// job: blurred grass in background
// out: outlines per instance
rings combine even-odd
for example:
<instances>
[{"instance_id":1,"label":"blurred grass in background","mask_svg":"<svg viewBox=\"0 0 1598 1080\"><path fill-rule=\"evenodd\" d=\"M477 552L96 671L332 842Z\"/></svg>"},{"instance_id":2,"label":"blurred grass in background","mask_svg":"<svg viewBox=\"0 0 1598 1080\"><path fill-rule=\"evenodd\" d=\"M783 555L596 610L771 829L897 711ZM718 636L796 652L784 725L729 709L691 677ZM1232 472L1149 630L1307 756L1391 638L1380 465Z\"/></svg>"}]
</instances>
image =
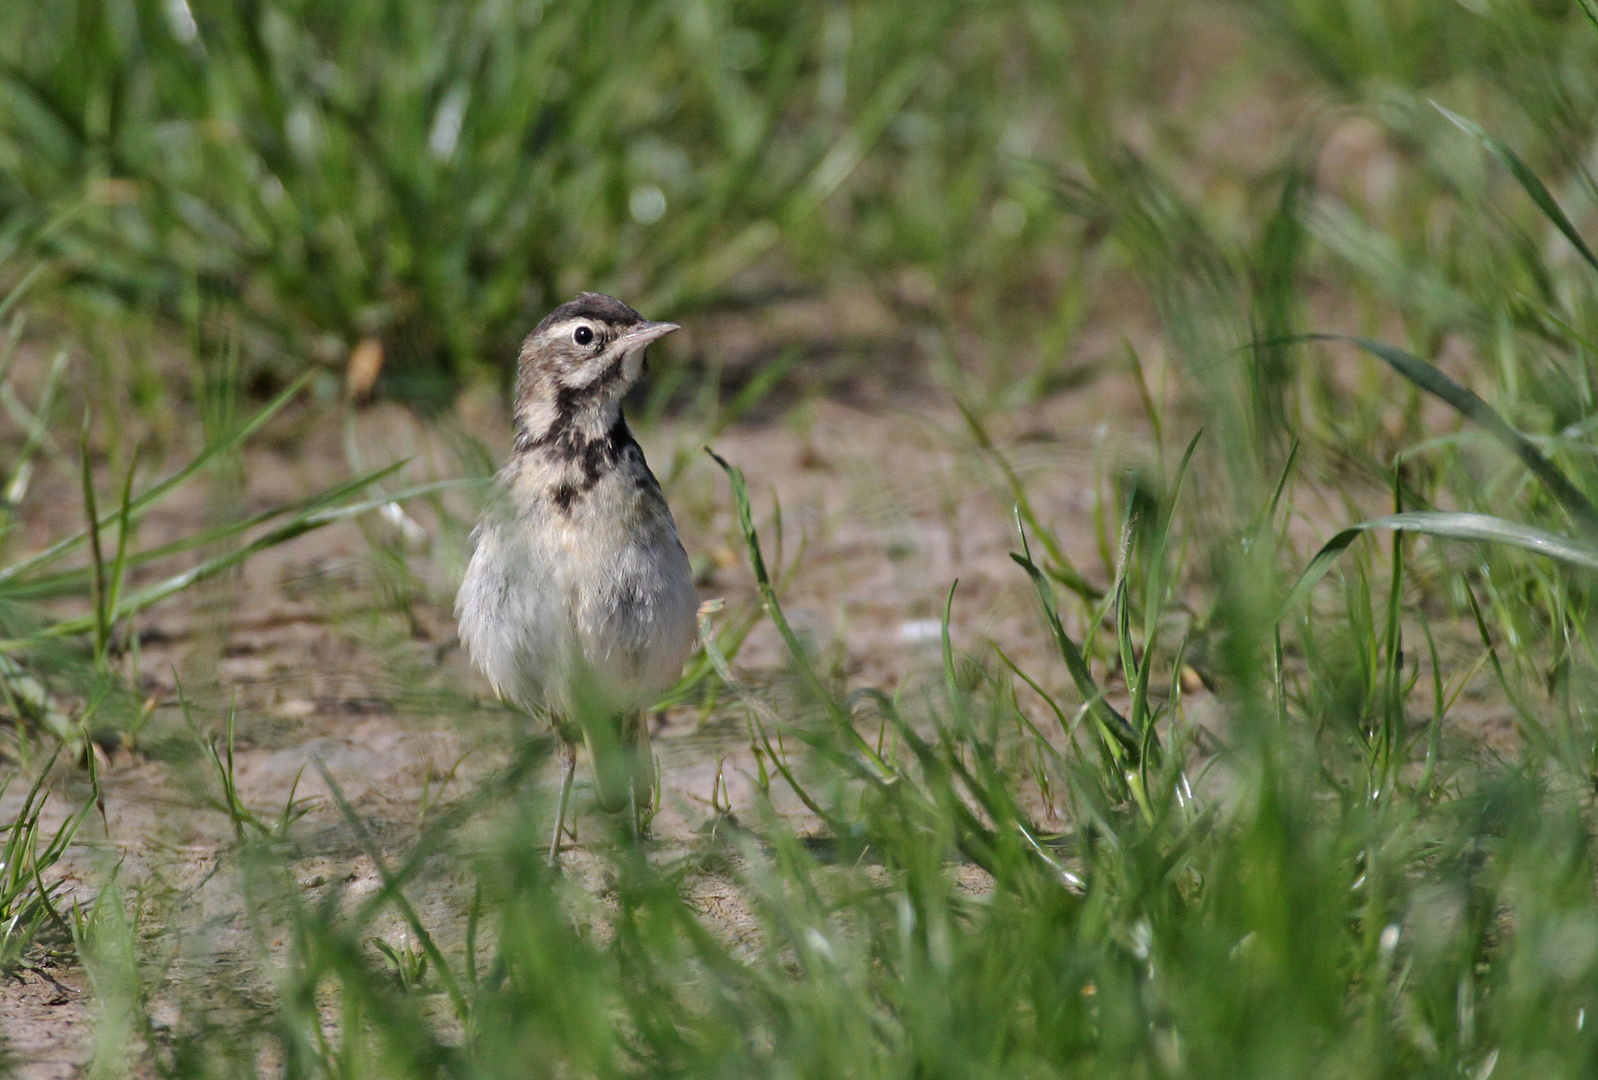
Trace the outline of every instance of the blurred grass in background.
<instances>
[{"instance_id":1,"label":"blurred grass in background","mask_svg":"<svg viewBox=\"0 0 1598 1080\"><path fill-rule=\"evenodd\" d=\"M1558 185L1581 187L1598 81L1580 2L1160 3L841 3L355 0L341 4L183 0L25 0L0 11L0 213L9 232L48 224L54 282L76 295L185 326L222 324L246 342L248 364L282 382L309 364L339 370L361 340L383 343L389 392L436 408L468 380L509 369L519 337L549 307L581 288L612 289L657 317L756 306L820 290L863 290L933 337L919 352L1032 397L1059 382L1075 335L1095 310L1123 308L1127 253L1104 241L1138 227L1108 162L1128 155L1200 206L1225 247L1247 248L1277 179L1349 116L1367 117L1408 167L1352 185L1318 227L1341 264L1315 270L1371 284L1434 335L1509 301L1492 295L1534 243L1496 206L1479 162L1426 104L1429 95L1487 124Z\"/></svg>"},{"instance_id":2,"label":"blurred grass in background","mask_svg":"<svg viewBox=\"0 0 1598 1080\"><path fill-rule=\"evenodd\" d=\"M848 280L894 261L936 269L941 292L994 268L995 252L974 266L961 256L1030 145L1034 87L1049 80L1062 18L1050 5L691 3L358 0L340 5L149 0L54 0L7 5L0 17L0 210L11 220L47 220L66 209L73 221L49 242L62 278L97 296L179 317L192 306L218 300L249 336L253 357L291 373L305 363L341 366L356 342L374 336L387 345L392 386L410 400L436 403L486 367L507 368L520 337L547 309L581 288L612 289L657 317L759 300L775 292ZM1025 217L1017 203L999 229L1012 242Z\"/></svg>"},{"instance_id":3,"label":"blurred grass in background","mask_svg":"<svg viewBox=\"0 0 1598 1080\"><path fill-rule=\"evenodd\" d=\"M800 297L866 296L891 315L892 336L842 351L863 372L910 347L917 373L970 402L969 429L1020 505L1018 545L1059 670L1022 672L988 645L945 640L943 662L893 697L828 672L784 623L793 671L778 711L745 687L763 787L800 787L826 835L800 838L767 807L654 857L591 837L601 895L543 868L542 743L514 740L502 769L422 824L371 895L302 888L296 804L269 813L240 805L219 741L192 782L238 840L217 862L237 883L253 941L218 965L205 940L161 905L111 874L92 909L60 911L42 874L61 851L30 798L8 831L1 957L69 939L99 1001L95 1074L335 1076L1584 1076L1598 1059L1598 914L1592 842L1598 781L1598 656L1591 634L1598 318L1598 11L1589 0L1315 0L854 3L16 0L0 8L0 310L19 341L81 344L95 360L83 388L28 397L17 457L25 465L98 394L135 403L159 431L163 385L118 349L170 351L192 365L209 447L240 431L217 387L337 372L363 339L383 343L388 393L432 408L508 367L516 339L546 308L579 288L612 289L656 317L764 311ZM81 750L91 717L50 714L49 686L109 686L131 494L97 512L88 469L84 496L109 550L44 578L0 570L10 708L22 716L16 758L40 767L59 743ZM1072 568L983 427L985 418L1125 362L1142 388L1155 444L1108 466L1098 494L1105 566ZM1293 543L1393 506L1391 545L1340 534L1318 557ZM740 934L704 920L694 892L711 880L738 896ZM92 601L82 626L21 605L28 588ZM1460 702L1483 681L1511 719L1492 741ZM361 507L337 489L282 511L293 528ZM115 481L144 493L118 428L102 437ZM1311 330L1377 339L1364 353L1299 337ZM419 556L372 542L397 579ZM1173 385L1170 404L1144 378L1157 364ZM1213 688L1190 710L1189 665ZM140 713L108 689L103 715ZM79 643L45 653L29 634ZM422 888L451 902L417 913Z\"/></svg>"}]
</instances>

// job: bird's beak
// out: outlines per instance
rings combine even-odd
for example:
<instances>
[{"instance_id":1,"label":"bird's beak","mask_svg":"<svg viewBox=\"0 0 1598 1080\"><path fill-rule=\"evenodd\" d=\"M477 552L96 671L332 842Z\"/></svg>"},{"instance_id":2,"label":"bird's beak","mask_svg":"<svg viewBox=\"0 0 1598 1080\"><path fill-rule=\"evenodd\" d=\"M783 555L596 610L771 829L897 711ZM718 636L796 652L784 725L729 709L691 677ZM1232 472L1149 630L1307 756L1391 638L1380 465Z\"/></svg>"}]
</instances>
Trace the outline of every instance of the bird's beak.
<instances>
[{"instance_id":1,"label":"bird's beak","mask_svg":"<svg viewBox=\"0 0 1598 1080\"><path fill-rule=\"evenodd\" d=\"M627 350L642 346L679 329L680 325L668 322L650 322L646 321L631 328L621 335L616 344Z\"/></svg>"}]
</instances>

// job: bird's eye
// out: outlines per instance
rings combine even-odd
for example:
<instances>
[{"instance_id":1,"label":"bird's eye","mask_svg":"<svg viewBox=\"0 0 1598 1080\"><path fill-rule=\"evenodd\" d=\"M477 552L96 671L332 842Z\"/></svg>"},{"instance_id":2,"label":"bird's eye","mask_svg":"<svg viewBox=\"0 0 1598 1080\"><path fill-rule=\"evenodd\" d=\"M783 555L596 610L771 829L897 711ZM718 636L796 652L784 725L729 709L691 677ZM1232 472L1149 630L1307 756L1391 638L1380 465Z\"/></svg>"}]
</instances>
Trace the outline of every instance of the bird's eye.
<instances>
[{"instance_id":1,"label":"bird's eye","mask_svg":"<svg viewBox=\"0 0 1598 1080\"><path fill-rule=\"evenodd\" d=\"M595 336L591 328L585 325L580 325L574 330L573 339L578 345L589 345Z\"/></svg>"}]
</instances>

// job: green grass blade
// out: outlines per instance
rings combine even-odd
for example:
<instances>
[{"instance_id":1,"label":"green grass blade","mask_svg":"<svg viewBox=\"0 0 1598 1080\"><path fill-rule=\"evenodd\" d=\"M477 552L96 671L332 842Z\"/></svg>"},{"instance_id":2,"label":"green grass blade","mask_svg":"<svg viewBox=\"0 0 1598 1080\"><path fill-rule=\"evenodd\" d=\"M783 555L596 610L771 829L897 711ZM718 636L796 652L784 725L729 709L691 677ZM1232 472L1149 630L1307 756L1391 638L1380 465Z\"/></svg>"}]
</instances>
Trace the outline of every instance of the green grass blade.
<instances>
[{"instance_id":1,"label":"green grass blade","mask_svg":"<svg viewBox=\"0 0 1598 1080\"><path fill-rule=\"evenodd\" d=\"M1075 728L1054 697L1050 694L1022 669L1015 662L997 643L993 643L993 649L1007 668L1015 675L1021 679L1040 697L1053 713L1067 742L1074 736ZM1044 744L1053 752L1053 747L1044 740ZM1025 717L1028 727L1032 726L1030 719Z\"/></svg>"},{"instance_id":2,"label":"green grass blade","mask_svg":"<svg viewBox=\"0 0 1598 1080\"><path fill-rule=\"evenodd\" d=\"M754 525L746 480L742 471L706 446L706 451L728 476L731 487L739 525L749 556L765 612L772 620L806 682L833 715L847 724L849 718L809 662L806 651L786 618L777 599Z\"/></svg>"},{"instance_id":3,"label":"green grass blade","mask_svg":"<svg viewBox=\"0 0 1598 1080\"><path fill-rule=\"evenodd\" d=\"M1404 350L1365 338L1326 334L1312 334L1295 337L1300 341L1330 341L1351 344L1382 360L1414 384L1444 401L1492 435L1516 456L1545 486L1580 528L1594 538L1598 538L1598 511L1581 491L1525 436L1513 427L1490 405L1477 394L1456 382L1437 368Z\"/></svg>"},{"instance_id":4,"label":"green grass blade","mask_svg":"<svg viewBox=\"0 0 1598 1080\"><path fill-rule=\"evenodd\" d=\"M1548 219L1574 247L1594 270L1598 270L1598 259L1542 182L1508 146L1474 122L1453 112L1433 100L1432 105L1445 117L1484 146L1514 177Z\"/></svg>"},{"instance_id":5,"label":"green grass blade","mask_svg":"<svg viewBox=\"0 0 1598 1080\"><path fill-rule=\"evenodd\" d=\"M423 496L454 485L453 481L439 481L345 506L304 514L237 549L211 558L191 568L148 586L124 600L116 611L108 613L113 621L135 611L143 609L247 560L255 554L336 522L352 518L392 503ZM96 629L96 618L93 614L52 624L30 637L0 641L0 653L18 651L31 647L43 639L78 635Z\"/></svg>"},{"instance_id":6,"label":"green grass blade","mask_svg":"<svg viewBox=\"0 0 1598 1080\"><path fill-rule=\"evenodd\" d=\"M763 609L777 628L804 682L825 708L839 731L870 762L870 770L851 761L840 762L876 784L893 772L854 726L852 714L816 671L807 653L783 612L764 559L757 532L754 527L746 479L741 471L708 447L705 451L728 475L740 530L750 559ZM820 748L818 742L803 730L794 729L794 733L814 748Z\"/></svg>"},{"instance_id":7,"label":"green grass blade","mask_svg":"<svg viewBox=\"0 0 1598 1080\"><path fill-rule=\"evenodd\" d=\"M315 372L308 372L295 380L283 391L234 432L209 444L190 462L136 497L125 509L129 521L137 521L144 511L173 489L190 479L214 459L239 447L300 393L314 376ZM85 529L56 543L29 557L0 570L0 584L61 558L83 544L90 531ZM103 529L113 524L125 513L122 507L117 512L98 520L98 526Z\"/></svg>"},{"instance_id":8,"label":"green grass blade","mask_svg":"<svg viewBox=\"0 0 1598 1080\"><path fill-rule=\"evenodd\" d=\"M266 510L246 518L216 526L161 546L126 556L126 568L130 569L224 541L268 522L290 515L302 516L316 512L392 475L408 462L402 460L301 500ZM81 568L0 584L0 596L13 601L46 599L59 596L81 594L89 570ZM429 486L436 491L476 482L472 481L441 481Z\"/></svg>"},{"instance_id":9,"label":"green grass blade","mask_svg":"<svg viewBox=\"0 0 1598 1080\"><path fill-rule=\"evenodd\" d=\"M836 831L844 828L841 823L814 799L789 768L784 757L771 743L767 726L781 726L781 718L749 691L735 675L725 655L720 648L710 618L712 609L701 607L699 615L700 636L704 653L717 674L745 706L749 714L751 746L757 746L805 806L821 820ZM763 777L765 761L760 760Z\"/></svg>"},{"instance_id":10,"label":"green grass blade","mask_svg":"<svg viewBox=\"0 0 1598 1080\"><path fill-rule=\"evenodd\" d=\"M109 600L107 586L105 562L102 548L96 496L89 459L89 418L86 413L80 436L80 478L90 546L92 574L90 578L95 658L103 661L108 644L110 620L108 613Z\"/></svg>"},{"instance_id":11,"label":"green grass blade","mask_svg":"<svg viewBox=\"0 0 1598 1080\"><path fill-rule=\"evenodd\" d=\"M54 447L47 431L70 355L67 349L57 351L30 422L25 421L26 435L23 445L15 459L3 495L8 505L6 522L9 529L11 515L27 490L34 456L40 449Z\"/></svg>"},{"instance_id":12,"label":"green grass blade","mask_svg":"<svg viewBox=\"0 0 1598 1080\"><path fill-rule=\"evenodd\" d=\"M1391 570L1384 636L1384 660L1387 679L1384 692L1380 758L1383 773L1372 789L1381 791L1387 787L1386 769L1390 766L1402 728L1402 699L1400 684L1403 668L1402 642L1403 588L1405 557L1402 530L1395 532L1392 548ZM1396 465L1393 470L1394 517L1403 514L1401 469Z\"/></svg>"},{"instance_id":13,"label":"green grass blade","mask_svg":"<svg viewBox=\"0 0 1598 1080\"><path fill-rule=\"evenodd\" d=\"M1258 532L1263 525L1273 519L1277 511L1296 462L1300 447L1300 439L1294 438L1291 443L1271 497L1262 509L1250 532Z\"/></svg>"},{"instance_id":14,"label":"green grass blade","mask_svg":"<svg viewBox=\"0 0 1598 1080\"><path fill-rule=\"evenodd\" d=\"M109 578L110 591L108 605L109 610L117 609L124 586L128 564L128 544L133 530L130 515L133 482L139 459L139 452L136 446L126 471L119 504L118 534L116 549L111 566Z\"/></svg>"},{"instance_id":15,"label":"green grass blade","mask_svg":"<svg viewBox=\"0 0 1598 1080\"><path fill-rule=\"evenodd\" d=\"M1085 579L1067 556L1051 531L1044 528L1036 515L1024 485L1008 459L992 440L980 418L961 400L956 398L955 403L966 423L979 449L989 457L1000 471L1019 514L1049 555L1048 571L1050 576L1091 604L1105 595Z\"/></svg>"},{"instance_id":16,"label":"green grass blade","mask_svg":"<svg viewBox=\"0 0 1598 1080\"><path fill-rule=\"evenodd\" d=\"M1138 737L1126 718L1104 700L1103 693L1097 685L1081 652L1065 631L1054 602L1052 588L1041 570L1027 554L1011 552L1010 556L1029 576L1042 603L1048 625L1055 644L1080 694L1101 732L1121 748L1126 754L1135 758L1139 745Z\"/></svg>"},{"instance_id":17,"label":"green grass blade","mask_svg":"<svg viewBox=\"0 0 1598 1080\"><path fill-rule=\"evenodd\" d=\"M1575 538L1563 536L1490 515L1449 511L1411 511L1359 523L1339 532L1324 544L1295 582L1279 610L1277 622L1303 600L1341 554L1361 535L1374 530L1393 530L1419 533L1432 536L1508 545L1585 569L1598 571L1598 548Z\"/></svg>"},{"instance_id":18,"label":"green grass blade","mask_svg":"<svg viewBox=\"0 0 1598 1080\"><path fill-rule=\"evenodd\" d=\"M28 291L43 274L48 264L42 261L36 263L20 277L0 299L0 321L7 317L13 307L20 303Z\"/></svg>"},{"instance_id":19,"label":"green grass blade","mask_svg":"<svg viewBox=\"0 0 1598 1080\"><path fill-rule=\"evenodd\" d=\"M1598 30L1598 4L1593 0L1577 0L1578 5L1584 15L1592 25L1595 30Z\"/></svg>"},{"instance_id":20,"label":"green grass blade","mask_svg":"<svg viewBox=\"0 0 1598 1080\"><path fill-rule=\"evenodd\" d=\"M470 1007L457 977L403 889L403 883L395 878L372 837L369 829L348 801L342 790L320 757L315 757L313 762L341 814L373 864L386 891L432 963L462 1023L470 1022Z\"/></svg>"},{"instance_id":21,"label":"green grass blade","mask_svg":"<svg viewBox=\"0 0 1598 1080\"><path fill-rule=\"evenodd\" d=\"M940 652L945 688L951 707L958 709L964 705L964 697L960 692L950 631L953 599L959 583L957 578L951 584L947 592L945 606L940 628Z\"/></svg>"}]
</instances>

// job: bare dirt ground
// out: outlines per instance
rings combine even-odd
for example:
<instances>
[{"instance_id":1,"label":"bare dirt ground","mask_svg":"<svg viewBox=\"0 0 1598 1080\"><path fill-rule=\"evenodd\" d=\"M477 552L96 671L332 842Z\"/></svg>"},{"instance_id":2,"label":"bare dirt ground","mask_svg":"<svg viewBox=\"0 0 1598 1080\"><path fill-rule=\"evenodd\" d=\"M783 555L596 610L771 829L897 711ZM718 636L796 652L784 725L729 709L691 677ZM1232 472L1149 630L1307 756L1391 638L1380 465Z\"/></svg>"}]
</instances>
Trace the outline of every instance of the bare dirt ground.
<instances>
[{"instance_id":1,"label":"bare dirt ground","mask_svg":"<svg viewBox=\"0 0 1598 1080\"><path fill-rule=\"evenodd\" d=\"M84 828L90 845L64 863L72 895L87 901L114 870L121 888L174 904L194 930L149 929L174 964L237 964L242 985L252 944L238 886L218 860L233 836L229 819L196 795L217 788L192 748L219 733L230 705L235 711L234 773L241 801L268 816L296 793L308 811L297 828L309 841L296 875L308 893L335 886L357 897L377 887L376 864L343 819L319 770L324 767L375 836L380 853L402 850L431 812L502 760L507 714L493 703L456 644L449 598L464 550L462 536L421 507L412 509L425 539L375 514L359 526L338 525L266 552L235 577L141 615L138 677L154 711L144 740L110 749L100 764L104 811ZM918 390L883 403L816 399L769 421L736 426L712 438L716 450L747 473L768 557L788 568L783 589L789 618L851 686L904 687L935 668L944 598L957 578L950 629L956 649L984 658L992 641L1052 690L1068 682L1057 659L1051 660L1028 581L1007 556L1017 544L1003 480L946 399ZM245 513L290 499L350 474L352 445L366 467L408 457L413 478L459 475L458 431L469 431L500 457L510 435L499 403L469 399L443 424L426 424L396 406L376 406L340 419L334 410L285 417L244 456L244 489L221 501L201 488L151 515L140 538L147 545L189 534L224 513ZM1097 489L1116 462L1136 458L1151 441L1134 382L1113 369L1038 406L995 416L993 432L1076 567L1102 587L1109 578L1094 513ZM717 802L747 814L756 793L742 713L728 702L707 716L689 705L663 713L653 737L663 787L654 833L668 849L717 818ZM705 431L669 422L640 436L669 492L705 598L726 598L725 622L751 609L755 593L736 534L725 478L699 450ZM0 1033L20 1076L76 1076L92 1049L93 992L82 970L42 965L21 970L0 987ZM77 526L70 475L50 475L52 498L39 498L26 547ZM735 661L756 684L781 676L787 661L769 622L761 621ZM707 877L695 895L710 922L736 941L744 931L736 889ZM570 879L581 882L591 866L583 847L604 825L584 812L568 859ZM457 899L444 881L420 883L414 900L446 922ZM50 811L58 821L86 791L80 772L58 765L63 777ZM372 544L406 552L410 575L383 571ZM802 808L792 800L778 805L804 827ZM175 1010L181 1004L155 1002L156 1021ZM450 499L469 518L470 497ZM782 507L779 556L775 508Z\"/></svg>"}]
</instances>

